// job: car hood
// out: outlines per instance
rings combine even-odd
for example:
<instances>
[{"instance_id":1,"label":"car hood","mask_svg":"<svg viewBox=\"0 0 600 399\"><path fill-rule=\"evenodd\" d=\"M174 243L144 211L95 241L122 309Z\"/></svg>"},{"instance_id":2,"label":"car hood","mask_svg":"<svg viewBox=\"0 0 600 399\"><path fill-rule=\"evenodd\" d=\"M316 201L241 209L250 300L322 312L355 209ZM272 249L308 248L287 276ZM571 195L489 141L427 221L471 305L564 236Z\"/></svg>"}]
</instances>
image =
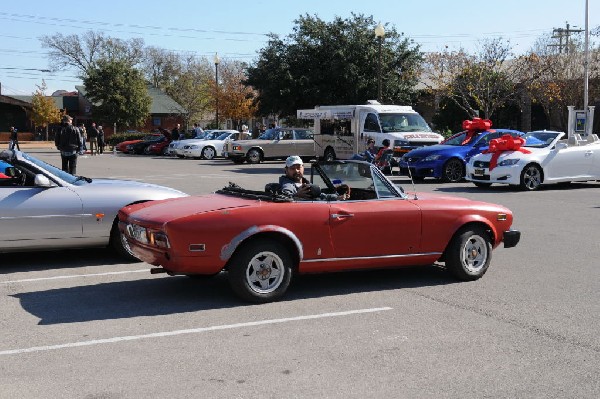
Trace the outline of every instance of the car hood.
<instances>
[{"instance_id":1,"label":"car hood","mask_svg":"<svg viewBox=\"0 0 600 399\"><path fill-rule=\"evenodd\" d=\"M459 146L439 144L415 149L407 153L406 156L411 157L416 157L423 158L430 155L435 154L451 153L453 154L466 153L473 147L469 146Z\"/></svg>"},{"instance_id":2,"label":"car hood","mask_svg":"<svg viewBox=\"0 0 600 399\"><path fill-rule=\"evenodd\" d=\"M165 201L151 202L131 205L124 208L125 211L129 213L130 220L141 222L148 222L161 224L170 221L186 217L197 214L251 206L254 204L260 204L260 201L244 199L218 194L207 194L209 195L192 196Z\"/></svg>"}]
</instances>

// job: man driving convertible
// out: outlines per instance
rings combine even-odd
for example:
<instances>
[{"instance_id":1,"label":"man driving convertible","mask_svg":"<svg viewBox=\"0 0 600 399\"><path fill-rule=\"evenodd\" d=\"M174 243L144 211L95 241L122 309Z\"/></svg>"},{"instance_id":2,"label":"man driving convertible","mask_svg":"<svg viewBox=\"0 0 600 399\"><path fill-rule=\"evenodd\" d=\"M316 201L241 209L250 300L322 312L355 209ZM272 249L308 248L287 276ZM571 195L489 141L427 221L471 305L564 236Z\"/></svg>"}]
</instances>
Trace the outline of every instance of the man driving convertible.
<instances>
[{"instance_id":1,"label":"man driving convertible","mask_svg":"<svg viewBox=\"0 0 600 399\"><path fill-rule=\"evenodd\" d=\"M282 194L301 199L341 200L350 199L350 188L346 185L338 186L338 194L329 194L321 193L317 186L311 185L309 181L304 176L304 164L301 158L297 154L286 158L285 174L278 179Z\"/></svg>"}]
</instances>

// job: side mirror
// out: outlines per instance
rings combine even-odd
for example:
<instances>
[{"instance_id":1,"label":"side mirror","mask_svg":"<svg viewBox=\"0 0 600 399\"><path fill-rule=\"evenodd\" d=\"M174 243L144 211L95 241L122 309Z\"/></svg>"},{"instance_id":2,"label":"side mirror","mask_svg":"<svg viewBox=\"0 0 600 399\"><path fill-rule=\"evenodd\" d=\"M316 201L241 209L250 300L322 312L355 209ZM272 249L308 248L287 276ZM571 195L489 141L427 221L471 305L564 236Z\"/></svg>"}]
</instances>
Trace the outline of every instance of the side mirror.
<instances>
[{"instance_id":1,"label":"side mirror","mask_svg":"<svg viewBox=\"0 0 600 399\"><path fill-rule=\"evenodd\" d=\"M555 147L558 150L564 149L568 148L568 144L566 143L558 142Z\"/></svg>"},{"instance_id":2,"label":"side mirror","mask_svg":"<svg viewBox=\"0 0 600 399\"><path fill-rule=\"evenodd\" d=\"M57 185L48 179L45 175L41 174L36 174L34 180L34 185L37 187L56 187Z\"/></svg>"}]
</instances>

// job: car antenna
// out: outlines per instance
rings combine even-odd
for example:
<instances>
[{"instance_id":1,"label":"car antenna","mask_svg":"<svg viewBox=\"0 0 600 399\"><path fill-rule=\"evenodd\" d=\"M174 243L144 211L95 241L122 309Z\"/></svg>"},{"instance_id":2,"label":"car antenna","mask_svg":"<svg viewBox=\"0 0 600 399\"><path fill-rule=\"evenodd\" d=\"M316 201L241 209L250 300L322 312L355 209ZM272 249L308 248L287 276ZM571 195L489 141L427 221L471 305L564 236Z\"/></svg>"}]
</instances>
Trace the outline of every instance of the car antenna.
<instances>
[{"instance_id":1,"label":"car antenna","mask_svg":"<svg viewBox=\"0 0 600 399\"><path fill-rule=\"evenodd\" d=\"M409 159L406 160L407 164L408 174L411 181L411 183L413 190L414 196L414 200L418 200L417 191L416 193L416 188L412 175L410 167Z\"/></svg>"}]
</instances>

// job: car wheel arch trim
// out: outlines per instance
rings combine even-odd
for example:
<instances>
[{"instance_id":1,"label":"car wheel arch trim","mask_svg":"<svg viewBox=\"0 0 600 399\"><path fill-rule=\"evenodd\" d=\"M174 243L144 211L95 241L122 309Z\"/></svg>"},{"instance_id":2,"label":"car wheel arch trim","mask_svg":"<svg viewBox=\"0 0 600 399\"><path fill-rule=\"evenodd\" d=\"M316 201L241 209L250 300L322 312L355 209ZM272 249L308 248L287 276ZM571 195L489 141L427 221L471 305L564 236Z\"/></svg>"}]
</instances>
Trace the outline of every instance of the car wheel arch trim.
<instances>
[{"instance_id":1,"label":"car wheel arch trim","mask_svg":"<svg viewBox=\"0 0 600 399\"><path fill-rule=\"evenodd\" d=\"M303 247L301 242L293 232L283 227L274 225L263 225L259 226L252 226L234 237L231 241L223 246L221 250L220 259L226 263L233 255L238 247L248 239L258 234L269 232L272 232L282 234L291 240L295 245L299 261L303 260Z\"/></svg>"},{"instance_id":2,"label":"car wheel arch trim","mask_svg":"<svg viewBox=\"0 0 600 399\"><path fill-rule=\"evenodd\" d=\"M474 227L480 227L489 232L490 234L490 238L493 248L496 248L499 244L499 239L501 236L498 231L494 228L494 224L488 220L478 215L468 215L463 217L462 217L457 220L456 227L452 236L453 237L463 231L467 228ZM451 239L448 244L449 246Z\"/></svg>"}]
</instances>

